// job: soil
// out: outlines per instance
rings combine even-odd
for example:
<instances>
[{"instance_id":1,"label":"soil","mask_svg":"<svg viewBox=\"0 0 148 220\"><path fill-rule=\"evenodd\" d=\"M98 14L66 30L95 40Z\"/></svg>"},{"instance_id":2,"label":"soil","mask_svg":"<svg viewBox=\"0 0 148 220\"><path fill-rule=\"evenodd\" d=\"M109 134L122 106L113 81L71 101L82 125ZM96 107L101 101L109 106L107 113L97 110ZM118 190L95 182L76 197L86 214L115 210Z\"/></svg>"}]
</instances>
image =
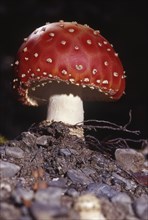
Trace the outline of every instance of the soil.
<instances>
[{"instance_id":1,"label":"soil","mask_svg":"<svg viewBox=\"0 0 148 220\"><path fill-rule=\"evenodd\" d=\"M38 124L33 125L26 131L22 133L15 139L7 142L0 146L1 164L0 172L1 176L0 190L1 216L0 220L32 220L61 219L68 220L83 219L80 214L81 210L75 209L75 205L81 195L88 194L92 194L97 198L101 205L101 212L106 220L116 220L125 219L129 220L148 219L148 207L146 203L148 194L148 177L146 172L142 170L137 170L137 172L133 172L129 169L124 169L118 162L115 157L115 153L117 149L129 148L126 139L120 138L116 138L109 140L100 141L97 136L92 136L89 126L84 127L85 138L81 138L70 134L69 127L61 123L54 122L49 124L45 121ZM138 142L141 149L145 149L142 142ZM143 144L147 145L146 140Z\"/></svg>"}]
</instances>

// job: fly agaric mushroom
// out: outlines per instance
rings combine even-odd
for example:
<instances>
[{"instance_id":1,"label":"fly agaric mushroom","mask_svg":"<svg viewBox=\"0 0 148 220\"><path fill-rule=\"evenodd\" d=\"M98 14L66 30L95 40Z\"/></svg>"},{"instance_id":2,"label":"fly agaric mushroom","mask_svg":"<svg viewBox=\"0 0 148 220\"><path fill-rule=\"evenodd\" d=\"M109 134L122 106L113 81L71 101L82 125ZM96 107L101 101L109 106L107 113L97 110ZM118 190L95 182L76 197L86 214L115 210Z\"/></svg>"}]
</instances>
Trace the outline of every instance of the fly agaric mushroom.
<instances>
[{"instance_id":1,"label":"fly agaric mushroom","mask_svg":"<svg viewBox=\"0 0 148 220\"><path fill-rule=\"evenodd\" d=\"M82 25L75 22L70 22L58 21L60 22L49 23L37 29L30 34L28 38L25 38L23 43L18 51L14 65L14 70L15 77L13 81L13 87L18 93L22 102L27 105L36 106L41 105L39 104L48 102L47 121L61 121L69 125L73 125L84 121L83 101L109 101L119 99L123 94L125 87L125 73L120 60L112 45L101 35L99 31L91 28L87 25Z\"/></svg>"}]
</instances>

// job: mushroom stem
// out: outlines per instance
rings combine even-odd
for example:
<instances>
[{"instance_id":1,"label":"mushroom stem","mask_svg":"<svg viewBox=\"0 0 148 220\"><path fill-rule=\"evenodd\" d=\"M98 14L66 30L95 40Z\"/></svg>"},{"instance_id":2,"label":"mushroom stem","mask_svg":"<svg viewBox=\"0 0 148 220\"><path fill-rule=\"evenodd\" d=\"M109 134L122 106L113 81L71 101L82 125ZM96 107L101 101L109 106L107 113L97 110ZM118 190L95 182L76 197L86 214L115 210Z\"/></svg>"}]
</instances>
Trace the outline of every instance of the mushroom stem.
<instances>
[{"instance_id":1,"label":"mushroom stem","mask_svg":"<svg viewBox=\"0 0 148 220\"><path fill-rule=\"evenodd\" d=\"M83 124L84 118L83 102L82 100L78 95L74 96L73 94L55 94L51 96L50 95L49 101L47 115L47 121L55 121L59 122L60 121L66 124L73 125L77 124L82 122ZM83 137L83 133L81 130L80 134L81 133L80 135L75 133L75 135ZM74 132L70 132L71 134Z\"/></svg>"}]
</instances>

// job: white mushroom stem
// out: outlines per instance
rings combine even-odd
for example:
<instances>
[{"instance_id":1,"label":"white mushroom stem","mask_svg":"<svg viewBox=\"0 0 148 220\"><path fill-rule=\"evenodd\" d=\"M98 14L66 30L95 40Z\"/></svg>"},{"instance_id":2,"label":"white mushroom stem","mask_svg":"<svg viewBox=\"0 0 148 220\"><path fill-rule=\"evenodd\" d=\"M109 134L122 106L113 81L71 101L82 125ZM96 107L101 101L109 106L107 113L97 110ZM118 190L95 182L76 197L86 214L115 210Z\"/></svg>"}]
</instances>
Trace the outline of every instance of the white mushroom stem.
<instances>
[{"instance_id":1,"label":"white mushroom stem","mask_svg":"<svg viewBox=\"0 0 148 220\"><path fill-rule=\"evenodd\" d=\"M51 96L50 95L49 102L47 116L47 121L55 121L59 122L60 121L66 124L73 125L84 121L84 117L83 102L81 98L77 95L75 96L72 94L66 95L68 94L55 94Z\"/></svg>"}]
</instances>

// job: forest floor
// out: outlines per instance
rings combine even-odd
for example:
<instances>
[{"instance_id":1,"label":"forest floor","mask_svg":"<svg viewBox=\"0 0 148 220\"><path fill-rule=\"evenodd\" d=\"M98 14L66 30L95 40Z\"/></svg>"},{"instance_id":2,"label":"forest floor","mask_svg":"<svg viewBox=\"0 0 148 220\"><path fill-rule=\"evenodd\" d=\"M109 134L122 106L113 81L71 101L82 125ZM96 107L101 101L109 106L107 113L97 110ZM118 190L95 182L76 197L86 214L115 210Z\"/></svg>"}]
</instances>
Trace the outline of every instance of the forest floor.
<instances>
[{"instance_id":1,"label":"forest floor","mask_svg":"<svg viewBox=\"0 0 148 220\"><path fill-rule=\"evenodd\" d=\"M34 124L26 131L20 134L16 139L8 141L0 145L0 207L1 205L0 216L0 220L74 220L79 219L94 220L148 220L148 166L147 162L148 148L148 140L134 141L129 138L120 137L120 134L125 132L127 136L136 135L136 133L128 131L127 126L121 127L111 123L96 125L89 125L83 126L85 139L70 134L69 127L61 123L54 122L49 124L45 121L38 124ZM102 137L101 141L98 134L92 135L93 131L98 131L104 133L106 138ZM136 141L137 148L133 149ZM111 135L116 133L116 137Z\"/></svg>"}]
</instances>

